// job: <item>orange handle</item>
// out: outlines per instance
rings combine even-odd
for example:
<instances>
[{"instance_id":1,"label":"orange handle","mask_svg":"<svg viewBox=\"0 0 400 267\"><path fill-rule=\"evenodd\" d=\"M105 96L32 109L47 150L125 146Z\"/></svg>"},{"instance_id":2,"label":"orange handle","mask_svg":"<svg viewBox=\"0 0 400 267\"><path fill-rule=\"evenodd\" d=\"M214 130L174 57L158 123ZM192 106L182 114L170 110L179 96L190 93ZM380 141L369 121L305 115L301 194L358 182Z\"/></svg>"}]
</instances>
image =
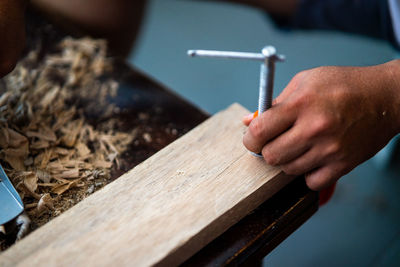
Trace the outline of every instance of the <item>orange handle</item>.
<instances>
[{"instance_id":1,"label":"orange handle","mask_svg":"<svg viewBox=\"0 0 400 267\"><path fill-rule=\"evenodd\" d=\"M257 117L258 115L258 109L255 113L254 111L253 118L253 119Z\"/></svg>"}]
</instances>

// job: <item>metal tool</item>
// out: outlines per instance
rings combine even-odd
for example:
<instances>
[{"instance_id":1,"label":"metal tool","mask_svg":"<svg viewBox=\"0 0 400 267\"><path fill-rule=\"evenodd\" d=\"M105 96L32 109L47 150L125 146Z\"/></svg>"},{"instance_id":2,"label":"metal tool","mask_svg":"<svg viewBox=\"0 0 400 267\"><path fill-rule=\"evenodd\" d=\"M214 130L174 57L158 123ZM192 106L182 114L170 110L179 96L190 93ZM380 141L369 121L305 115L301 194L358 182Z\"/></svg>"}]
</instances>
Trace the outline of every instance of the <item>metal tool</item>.
<instances>
[{"instance_id":1,"label":"metal tool","mask_svg":"<svg viewBox=\"0 0 400 267\"><path fill-rule=\"evenodd\" d=\"M190 50L187 52L189 56L194 57L194 56L207 57L219 58L234 59L244 59L251 60L262 61L260 69L259 96L258 107L258 114L262 114L264 112L272 106L273 92L274 77L275 67L275 62L281 62L285 60L285 56L277 54L275 47L271 46L267 46L262 49L261 53L234 52L228 51L199 50ZM262 157L262 154L257 154L252 152L252 154L258 157Z\"/></svg>"},{"instance_id":2,"label":"metal tool","mask_svg":"<svg viewBox=\"0 0 400 267\"><path fill-rule=\"evenodd\" d=\"M5 173L1 165L0 166L0 226L14 219L23 212L24 208L23 203L19 195L13 186L11 182Z\"/></svg>"}]
</instances>

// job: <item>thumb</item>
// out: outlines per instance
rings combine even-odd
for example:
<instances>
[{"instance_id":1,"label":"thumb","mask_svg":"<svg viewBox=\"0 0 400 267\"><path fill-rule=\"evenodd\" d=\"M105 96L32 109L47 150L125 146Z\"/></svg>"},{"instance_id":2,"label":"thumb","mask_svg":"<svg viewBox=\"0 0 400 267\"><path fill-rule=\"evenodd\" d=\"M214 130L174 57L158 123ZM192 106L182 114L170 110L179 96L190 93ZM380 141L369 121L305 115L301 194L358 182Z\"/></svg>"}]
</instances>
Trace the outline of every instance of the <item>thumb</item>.
<instances>
[{"instance_id":1,"label":"thumb","mask_svg":"<svg viewBox=\"0 0 400 267\"><path fill-rule=\"evenodd\" d=\"M247 115L242 118L242 121L244 125L249 126L249 125L253 119L257 117L258 115L258 111L255 111L257 112L251 113Z\"/></svg>"}]
</instances>

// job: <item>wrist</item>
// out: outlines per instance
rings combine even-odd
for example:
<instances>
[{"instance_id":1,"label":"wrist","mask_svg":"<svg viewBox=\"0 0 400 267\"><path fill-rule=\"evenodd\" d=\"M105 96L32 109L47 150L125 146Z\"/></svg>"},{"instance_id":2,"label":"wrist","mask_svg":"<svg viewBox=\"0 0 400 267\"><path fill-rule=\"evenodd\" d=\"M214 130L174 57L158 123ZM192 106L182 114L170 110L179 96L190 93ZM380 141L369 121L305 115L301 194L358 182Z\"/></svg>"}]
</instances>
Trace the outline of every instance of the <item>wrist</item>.
<instances>
[{"instance_id":1,"label":"wrist","mask_svg":"<svg viewBox=\"0 0 400 267\"><path fill-rule=\"evenodd\" d=\"M391 112L393 116L392 118L393 122L394 129L396 134L400 133L400 59L396 59L383 64L384 68L385 77L385 81L384 87L389 90L388 108Z\"/></svg>"}]
</instances>

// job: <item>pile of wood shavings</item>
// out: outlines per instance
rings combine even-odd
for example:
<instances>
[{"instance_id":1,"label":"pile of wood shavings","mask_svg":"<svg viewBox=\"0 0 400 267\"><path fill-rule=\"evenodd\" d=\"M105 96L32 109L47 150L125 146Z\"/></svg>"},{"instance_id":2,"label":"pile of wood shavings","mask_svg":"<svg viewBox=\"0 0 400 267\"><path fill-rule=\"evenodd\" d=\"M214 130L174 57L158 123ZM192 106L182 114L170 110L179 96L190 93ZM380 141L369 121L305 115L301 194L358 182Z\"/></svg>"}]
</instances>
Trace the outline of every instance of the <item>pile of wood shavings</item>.
<instances>
[{"instance_id":1,"label":"pile of wood shavings","mask_svg":"<svg viewBox=\"0 0 400 267\"><path fill-rule=\"evenodd\" d=\"M75 204L108 182L110 169L114 164L118 164L118 157L132 140L134 135L120 132L109 126L96 129L88 123L87 114L95 114L97 118L104 118L104 125L114 125L106 120L113 120L111 115L115 107L107 102L108 98L116 95L118 85L114 80L104 79L103 74L111 68L110 60L106 56L106 45L104 41L86 38L82 39L73 39L69 37L62 40L57 46L57 50L46 55L42 58L37 50L29 52L12 73L0 81L0 161L24 202L26 209L36 228Z\"/></svg>"}]
</instances>

